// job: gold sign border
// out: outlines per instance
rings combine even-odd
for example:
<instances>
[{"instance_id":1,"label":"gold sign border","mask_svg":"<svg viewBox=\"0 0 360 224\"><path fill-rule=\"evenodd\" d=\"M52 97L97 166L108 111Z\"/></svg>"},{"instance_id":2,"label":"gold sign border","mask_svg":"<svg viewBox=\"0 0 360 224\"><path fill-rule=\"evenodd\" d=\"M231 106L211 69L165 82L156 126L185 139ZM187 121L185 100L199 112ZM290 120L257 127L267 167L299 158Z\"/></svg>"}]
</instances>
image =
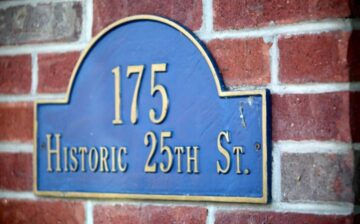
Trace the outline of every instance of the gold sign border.
<instances>
[{"instance_id":1,"label":"gold sign border","mask_svg":"<svg viewBox=\"0 0 360 224\"><path fill-rule=\"evenodd\" d=\"M150 200L152 199L159 200L199 201L218 202L226 202L263 203L267 203L268 198L267 159L267 116L266 112L267 106L266 90L238 91L228 91L221 88L219 78L214 65L211 60L206 51L193 35L183 27L176 23L168 19L162 17L151 15L137 15L118 20L107 27L92 39L90 43L83 51L73 70L69 85L68 86L65 98L57 100L36 100L34 103L34 142L33 165L33 190L35 195L42 196L64 197L77 198L92 198L115 199L141 199ZM87 54L100 38L116 27L132 22L143 20L149 20L159 22L167 25L179 31L193 43L201 53L209 66L215 82L218 94L221 97L245 96L250 95L262 95L262 139L263 143L262 152L263 160L262 164L263 168L262 186L263 190L263 195L261 198L253 197L235 197L213 196L199 196L177 195L164 195L142 194L99 193L81 192L42 191L39 191L37 187L37 108L39 104L67 104L69 99L75 77L79 68Z\"/></svg>"}]
</instances>

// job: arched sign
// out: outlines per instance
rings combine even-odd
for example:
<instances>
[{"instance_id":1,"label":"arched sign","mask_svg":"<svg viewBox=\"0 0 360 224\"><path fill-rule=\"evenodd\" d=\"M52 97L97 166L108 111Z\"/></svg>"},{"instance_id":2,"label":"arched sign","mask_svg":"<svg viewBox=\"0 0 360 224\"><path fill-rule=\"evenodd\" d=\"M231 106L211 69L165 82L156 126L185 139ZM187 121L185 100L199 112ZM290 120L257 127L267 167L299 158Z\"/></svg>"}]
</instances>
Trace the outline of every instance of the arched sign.
<instances>
[{"instance_id":1,"label":"arched sign","mask_svg":"<svg viewBox=\"0 0 360 224\"><path fill-rule=\"evenodd\" d=\"M212 201L266 203L268 198L268 129L267 94L266 90L245 91L227 91L223 85L215 65L205 48L193 34L173 21L160 17L148 15L140 15L123 19L109 26L97 36L81 56L75 68L64 100L35 102L35 113L34 190L39 195L77 197Z\"/></svg>"}]
</instances>

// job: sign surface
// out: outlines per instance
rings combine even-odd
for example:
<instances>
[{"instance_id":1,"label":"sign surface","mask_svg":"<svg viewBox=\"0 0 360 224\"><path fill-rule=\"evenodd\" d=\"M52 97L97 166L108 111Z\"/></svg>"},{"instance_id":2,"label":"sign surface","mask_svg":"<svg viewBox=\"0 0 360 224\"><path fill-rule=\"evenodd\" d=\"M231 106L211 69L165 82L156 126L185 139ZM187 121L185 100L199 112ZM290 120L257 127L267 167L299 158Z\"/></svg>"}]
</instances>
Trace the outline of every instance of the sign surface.
<instances>
[{"instance_id":1,"label":"sign surface","mask_svg":"<svg viewBox=\"0 0 360 224\"><path fill-rule=\"evenodd\" d=\"M176 23L161 17L142 15L125 18L111 25L98 35L81 56L75 68L64 100L35 102L34 191L39 195L55 196L176 200L239 202L266 203L268 198L268 181L267 94L266 90L244 91L232 91L224 89L215 65L200 42L188 31Z\"/></svg>"}]
</instances>

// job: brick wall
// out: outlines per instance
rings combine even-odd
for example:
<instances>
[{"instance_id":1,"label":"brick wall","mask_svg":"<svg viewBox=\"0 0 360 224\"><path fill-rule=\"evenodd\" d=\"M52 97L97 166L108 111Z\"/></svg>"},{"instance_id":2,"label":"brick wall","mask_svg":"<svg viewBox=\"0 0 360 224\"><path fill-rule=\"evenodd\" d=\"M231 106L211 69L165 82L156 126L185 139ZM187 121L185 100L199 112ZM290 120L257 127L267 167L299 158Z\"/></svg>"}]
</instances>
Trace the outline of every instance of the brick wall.
<instances>
[{"instance_id":1,"label":"brick wall","mask_svg":"<svg viewBox=\"0 0 360 224\"><path fill-rule=\"evenodd\" d=\"M360 13L360 3L356 0L267 0L171 0L167 1L155 0L34 0L10 1L2 0L0 6L0 223L19 223L28 222L37 223L65 221L69 223L181 223L331 223L360 223L360 201L360 30L360 21L355 19ZM229 204L217 203L110 200L94 200L39 198L32 193L33 101L37 99L63 99L73 67L80 53L96 33L112 22L127 16L141 13L154 14L169 17L189 27L206 43L217 62L226 84L230 89L244 90L267 87L272 92L272 128L273 132L272 171L272 200L266 205Z\"/></svg>"}]
</instances>

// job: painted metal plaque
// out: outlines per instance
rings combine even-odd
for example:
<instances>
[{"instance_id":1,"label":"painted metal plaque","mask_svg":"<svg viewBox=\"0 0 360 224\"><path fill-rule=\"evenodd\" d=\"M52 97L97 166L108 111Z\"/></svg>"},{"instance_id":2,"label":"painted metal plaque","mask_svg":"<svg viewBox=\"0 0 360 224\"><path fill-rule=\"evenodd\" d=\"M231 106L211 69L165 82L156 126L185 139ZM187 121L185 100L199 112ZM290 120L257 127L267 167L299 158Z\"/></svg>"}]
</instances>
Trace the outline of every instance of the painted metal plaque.
<instances>
[{"instance_id":1,"label":"painted metal plaque","mask_svg":"<svg viewBox=\"0 0 360 224\"><path fill-rule=\"evenodd\" d=\"M39 101L35 103L35 114L34 189L37 195L71 197L116 198L236 202L266 203L268 199L268 117L268 95L266 90L244 91L228 91L223 85L214 62L205 48L195 36L179 24L161 17L146 15L125 18L109 26L96 37L82 54L74 70L65 99L53 101Z\"/></svg>"}]
</instances>

